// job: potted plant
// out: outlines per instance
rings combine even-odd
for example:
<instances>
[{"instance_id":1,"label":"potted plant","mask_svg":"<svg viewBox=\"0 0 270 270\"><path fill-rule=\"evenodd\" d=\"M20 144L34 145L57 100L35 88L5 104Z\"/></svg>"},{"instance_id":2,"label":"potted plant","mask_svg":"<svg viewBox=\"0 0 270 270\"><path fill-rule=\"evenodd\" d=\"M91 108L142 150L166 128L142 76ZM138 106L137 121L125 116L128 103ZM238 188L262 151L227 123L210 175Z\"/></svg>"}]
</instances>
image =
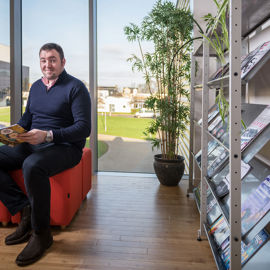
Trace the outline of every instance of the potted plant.
<instances>
[{"instance_id":1,"label":"potted plant","mask_svg":"<svg viewBox=\"0 0 270 270\"><path fill-rule=\"evenodd\" d=\"M146 130L146 135L151 135L152 146L161 149L161 154L155 155L154 166L155 171L159 180L162 184L170 186L177 185L181 179L184 172L184 158L178 155L178 151L180 142L180 137L185 136L185 132L189 125L189 93L190 71L190 54L192 42L193 19L189 10L185 8L179 9L171 2L158 0L149 14L143 20L140 26L132 24L124 28L125 34L128 40L132 42L137 41L141 52L140 56L133 55L128 61L132 62L132 69L143 72L147 86L151 95L145 102L145 108L155 111L155 116L153 120ZM144 53L142 47L142 41L152 42L153 46L153 51ZM157 88L155 92L151 87L151 81L155 80Z\"/></svg>"}]
</instances>

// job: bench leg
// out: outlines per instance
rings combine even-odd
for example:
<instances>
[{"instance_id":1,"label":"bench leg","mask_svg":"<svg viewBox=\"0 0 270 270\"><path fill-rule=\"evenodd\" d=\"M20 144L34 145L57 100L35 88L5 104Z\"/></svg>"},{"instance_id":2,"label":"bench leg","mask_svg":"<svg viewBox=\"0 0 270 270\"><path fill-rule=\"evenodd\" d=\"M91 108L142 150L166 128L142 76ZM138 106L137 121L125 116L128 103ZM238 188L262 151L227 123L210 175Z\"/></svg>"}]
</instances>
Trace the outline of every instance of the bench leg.
<instances>
[{"instance_id":1,"label":"bench leg","mask_svg":"<svg viewBox=\"0 0 270 270\"><path fill-rule=\"evenodd\" d=\"M9 222L2 222L2 226L5 227L7 227L8 223Z\"/></svg>"},{"instance_id":2,"label":"bench leg","mask_svg":"<svg viewBox=\"0 0 270 270\"><path fill-rule=\"evenodd\" d=\"M66 225L61 225L60 228L61 226L61 230L65 230L66 229Z\"/></svg>"}]
</instances>

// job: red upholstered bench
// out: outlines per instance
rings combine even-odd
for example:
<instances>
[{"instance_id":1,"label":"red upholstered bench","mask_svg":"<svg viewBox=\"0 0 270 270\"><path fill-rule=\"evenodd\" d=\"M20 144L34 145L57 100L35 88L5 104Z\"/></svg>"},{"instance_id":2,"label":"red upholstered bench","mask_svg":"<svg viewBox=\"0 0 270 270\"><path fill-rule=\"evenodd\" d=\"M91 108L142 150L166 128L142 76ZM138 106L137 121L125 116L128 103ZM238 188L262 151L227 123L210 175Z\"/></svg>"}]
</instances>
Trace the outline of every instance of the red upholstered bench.
<instances>
[{"instance_id":1,"label":"red upholstered bench","mask_svg":"<svg viewBox=\"0 0 270 270\"><path fill-rule=\"evenodd\" d=\"M59 225L64 227L70 223L73 217L79 208L82 202L85 198L92 186L92 156L90 148L84 148L82 158L79 164L72 168L64 171L50 178L51 190L51 225ZM14 216L12 216L4 205L0 201L0 221L4 226L10 221L13 223L18 223L20 220L20 215L19 213ZM16 182L25 193L24 181L22 173L22 170L16 170L11 172L11 175Z\"/></svg>"}]
</instances>

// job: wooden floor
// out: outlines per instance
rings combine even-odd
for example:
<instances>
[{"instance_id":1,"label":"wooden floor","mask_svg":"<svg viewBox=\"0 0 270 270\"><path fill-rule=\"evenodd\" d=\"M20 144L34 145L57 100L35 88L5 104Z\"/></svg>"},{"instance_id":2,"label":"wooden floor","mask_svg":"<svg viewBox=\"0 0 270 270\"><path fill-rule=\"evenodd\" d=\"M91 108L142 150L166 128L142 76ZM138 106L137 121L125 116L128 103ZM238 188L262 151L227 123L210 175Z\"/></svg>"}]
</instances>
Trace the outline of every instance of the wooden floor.
<instances>
[{"instance_id":1,"label":"wooden floor","mask_svg":"<svg viewBox=\"0 0 270 270\"><path fill-rule=\"evenodd\" d=\"M155 178L148 177L118 176L103 175L94 180L93 187L71 224L63 232L57 227L53 227L54 244L40 261L31 266L24 267L24 269L65 270L71 269L116 270L211 270L216 268L207 239L199 243L196 239L199 223L199 217L193 198L186 198L187 182L183 180L178 187L169 187L161 186ZM16 228L10 224L7 228L0 227L0 269L19 269L14 262L17 255L23 248L25 244L13 246L5 246L4 237Z\"/></svg>"}]
</instances>

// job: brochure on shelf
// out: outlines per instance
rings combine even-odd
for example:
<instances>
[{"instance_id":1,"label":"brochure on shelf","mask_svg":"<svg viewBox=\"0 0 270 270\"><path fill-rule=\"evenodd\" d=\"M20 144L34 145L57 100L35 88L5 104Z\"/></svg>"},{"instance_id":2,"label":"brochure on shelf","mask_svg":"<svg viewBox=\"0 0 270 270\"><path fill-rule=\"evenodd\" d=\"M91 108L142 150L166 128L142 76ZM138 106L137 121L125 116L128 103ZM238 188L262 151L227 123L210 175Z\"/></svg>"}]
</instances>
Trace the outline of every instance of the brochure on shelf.
<instances>
[{"instance_id":1,"label":"brochure on shelf","mask_svg":"<svg viewBox=\"0 0 270 270\"><path fill-rule=\"evenodd\" d=\"M227 174L227 175L223 177L222 181L216 186L216 191L215 189L216 194L220 199L229 193L230 181L230 173ZM247 174L250 170L250 168L251 168L249 164L247 164L241 160L241 179L243 179Z\"/></svg>"},{"instance_id":2,"label":"brochure on shelf","mask_svg":"<svg viewBox=\"0 0 270 270\"><path fill-rule=\"evenodd\" d=\"M243 235L253 228L253 226L257 224L262 217L270 210L270 175L268 175L265 179L246 199L242 204L241 211L241 217L242 235Z\"/></svg>"}]
</instances>

